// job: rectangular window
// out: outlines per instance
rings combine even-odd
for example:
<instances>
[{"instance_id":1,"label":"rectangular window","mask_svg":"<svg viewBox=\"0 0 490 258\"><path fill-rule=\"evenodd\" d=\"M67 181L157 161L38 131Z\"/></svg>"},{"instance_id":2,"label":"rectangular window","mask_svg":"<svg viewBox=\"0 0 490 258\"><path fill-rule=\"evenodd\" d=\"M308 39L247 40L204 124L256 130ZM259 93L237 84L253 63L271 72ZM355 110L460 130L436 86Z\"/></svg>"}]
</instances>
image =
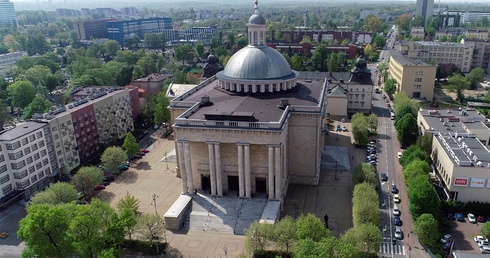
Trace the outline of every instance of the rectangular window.
<instances>
[{"instance_id":1,"label":"rectangular window","mask_svg":"<svg viewBox=\"0 0 490 258\"><path fill-rule=\"evenodd\" d=\"M39 171L41 172L37 172L39 173L37 174L39 178L45 177L44 176L44 171Z\"/></svg>"},{"instance_id":2,"label":"rectangular window","mask_svg":"<svg viewBox=\"0 0 490 258\"><path fill-rule=\"evenodd\" d=\"M12 185L10 184L2 188L2 192L5 196L6 195L13 191Z\"/></svg>"},{"instance_id":3,"label":"rectangular window","mask_svg":"<svg viewBox=\"0 0 490 258\"><path fill-rule=\"evenodd\" d=\"M36 169L41 169L42 167L42 163L40 162L39 161L36 165Z\"/></svg>"},{"instance_id":4,"label":"rectangular window","mask_svg":"<svg viewBox=\"0 0 490 258\"><path fill-rule=\"evenodd\" d=\"M35 140L36 138L34 134L29 136L29 141L31 141L31 142Z\"/></svg>"},{"instance_id":5,"label":"rectangular window","mask_svg":"<svg viewBox=\"0 0 490 258\"><path fill-rule=\"evenodd\" d=\"M45 169L45 174L47 175L51 174L51 167L50 169L49 167Z\"/></svg>"},{"instance_id":6,"label":"rectangular window","mask_svg":"<svg viewBox=\"0 0 490 258\"><path fill-rule=\"evenodd\" d=\"M43 150L39 153L41 153L41 157L43 157L47 154L46 150Z\"/></svg>"},{"instance_id":7,"label":"rectangular window","mask_svg":"<svg viewBox=\"0 0 490 258\"><path fill-rule=\"evenodd\" d=\"M43 161L43 165L48 165L49 163L48 159L44 159Z\"/></svg>"},{"instance_id":8,"label":"rectangular window","mask_svg":"<svg viewBox=\"0 0 490 258\"><path fill-rule=\"evenodd\" d=\"M36 153L33 155L34 159L34 160L38 160L40 157L39 153Z\"/></svg>"},{"instance_id":9,"label":"rectangular window","mask_svg":"<svg viewBox=\"0 0 490 258\"><path fill-rule=\"evenodd\" d=\"M37 131L36 136L38 139L42 137L43 136L42 132L38 132Z\"/></svg>"},{"instance_id":10,"label":"rectangular window","mask_svg":"<svg viewBox=\"0 0 490 258\"><path fill-rule=\"evenodd\" d=\"M22 145L24 145L28 143L28 139L27 138L23 138L21 141L22 143Z\"/></svg>"},{"instance_id":11,"label":"rectangular window","mask_svg":"<svg viewBox=\"0 0 490 258\"><path fill-rule=\"evenodd\" d=\"M1 174L7 171L7 165L4 165L0 166L0 174Z\"/></svg>"},{"instance_id":12,"label":"rectangular window","mask_svg":"<svg viewBox=\"0 0 490 258\"><path fill-rule=\"evenodd\" d=\"M28 170L30 175L31 174L34 172L35 172L35 170L34 166L31 166L31 168L30 166Z\"/></svg>"},{"instance_id":13,"label":"rectangular window","mask_svg":"<svg viewBox=\"0 0 490 258\"><path fill-rule=\"evenodd\" d=\"M415 82L422 82L422 78L415 78Z\"/></svg>"},{"instance_id":14,"label":"rectangular window","mask_svg":"<svg viewBox=\"0 0 490 258\"><path fill-rule=\"evenodd\" d=\"M45 146L45 144L43 140L42 139L39 143L39 147L41 147Z\"/></svg>"},{"instance_id":15,"label":"rectangular window","mask_svg":"<svg viewBox=\"0 0 490 258\"><path fill-rule=\"evenodd\" d=\"M37 179L37 175L34 175L34 176L30 178L30 179L32 183L36 182L38 178Z\"/></svg>"},{"instance_id":16,"label":"rectangular window","mask_svg":"<svg viewBox=\"0 0 490 258\"><path fill-rule=\"evenodd\" d=\"M8 174L0 178L0 184L2 184L8 182L10 179L10 174L9 176Z\"/></svg>"},{"instance_id":17,"label":"rectangular window","mask_svg":"<svg viewBox=\"0 0 490 258\"><path fill-rule=\"evenodd\" d=\"M15 179L21 179L27 176L28 174L27 170L25 170L19 173L15 173L13 174Z\"/></svg>"},{"instance_id":18,"label":"rectangular window","mask_svg":"<svg viewBox=\"0 0 490 258\"><path fill-rule=\"evenodd\" d=\"M33 144L31 148L32 148L32 151L34 151L38 149L38 148L37 144Z\"/></svg>"},{"instance_id":19,"label":"rectangular window","mask_svg":"<svg viewBox=\"0 0 490 258\"><path fill-rule=\"evenodd\" d=\"M24 154L26 155L30 153L31 152L30 147L26 147L24 150Z\"/></svg>"},{"instance_id":20,"label":"rectangular window","mask_svg":"<svg viewBox=\"0 0 490 258\"><path fill-rule=\"evenodd\" d=\"M11 168L14 169L19 169L25 166L26 165L25 161L21 161L17 163L11 163Z\"/></svg>"},{"instance_id":21,"label":"rectangular window","mask_svg":"<svg viewBox=\"0 0 490 258\"><path fill-rule=\"evenodd\" d=\"M27 164L29 164L33 162L33 158L32 157L28 157L26 160Z\"/></svg>"},{"instance_id":22,"label":"rectangular window","mask_svg":"<svg viewBox=\"0 0 490 258\"><path fill-rule=\"evenodd\" d=\"M4 155L0 155L0 162L6 161L5 160Z\"/></svg>"}]
</instances>

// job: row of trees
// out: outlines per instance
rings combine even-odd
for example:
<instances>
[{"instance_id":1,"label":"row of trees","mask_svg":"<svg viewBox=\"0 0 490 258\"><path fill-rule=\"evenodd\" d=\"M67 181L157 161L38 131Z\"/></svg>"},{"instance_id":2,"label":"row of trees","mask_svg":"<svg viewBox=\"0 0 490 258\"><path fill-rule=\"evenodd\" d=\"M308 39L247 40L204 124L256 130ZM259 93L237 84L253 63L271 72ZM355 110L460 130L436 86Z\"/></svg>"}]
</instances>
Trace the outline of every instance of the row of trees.
<instances>
[{"instance_id":1,"label":"row of trees","mask_svg":"<svg viewBox=\"0 0 490 258\"><path fill-rule=\"evenodd\" d=\"M377 116L373 113L367 116L360 112L359 112L352 115L351 121L352 129L351 129L356 145L360 145L365 146L368 142L368 138L370 133L375 133L377 129L378 125L378 121Z\"/></svg>"},{"instance_id":2,"label":"row of trees","mask_svg":"<svg viewBox=\"0 0 490 258\"><path fill-rule=\"evenodd\" d=\"M398 136L398 140L402 146L409 146L415 142L417 133L417 124L416 120L417 108L415 103L403 92L398 92L395 96L393 103L393 108L396 115L394 124Z\"/></svg>"}]
</instances>

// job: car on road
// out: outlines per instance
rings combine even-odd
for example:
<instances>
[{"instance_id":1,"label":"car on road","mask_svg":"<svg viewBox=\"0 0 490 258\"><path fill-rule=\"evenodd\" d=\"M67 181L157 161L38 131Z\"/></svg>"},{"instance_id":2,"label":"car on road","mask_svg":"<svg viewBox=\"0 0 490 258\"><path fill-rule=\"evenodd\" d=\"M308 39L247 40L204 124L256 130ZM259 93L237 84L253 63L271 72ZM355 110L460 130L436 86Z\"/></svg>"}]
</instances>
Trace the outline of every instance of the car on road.
<instances>
[{"instance_id":1,"label":"car on road","mask_svg":"<svg viewBox=\"0 0 490 258\"><path fill-rule=\"evenodd\" d=\"M149 153L150 151L151 150L145 149L141 149L141 153Z\"/></svg>"},{"instance_id":2,"label":"car on road","mask_svg":"<svg viewBox=\"0 0 490 258\"><path fill-rule=\"evenodd\" d=\"M381 181L387 181L388 179L388 177L386 173L381 173L380 176Z\"/></svg>"},{"instance_id":3,"label":"car on road","mask_svg":"<svg viewBox=\"0 0 490 258\"><path fill-rule=\"evenodd\" d=\"M104 176L104 181L108 181L111 182L115 180L115 177L112 175L108 175Z\"/></svg>"},{"instance_id":4,"label":"car on road","mask_svg":"<svg viewBox=\"0 0 490 258\"><path fill-rule=\"evenodd\" d=\"M401 200L400 199L398 194L394 194L393 197L393 202L396 203L400 203Z\"/></svg>"},{"instance_id":5,"label":"car on road","mask_svg":"<svg viewBox=\"0 0 490 258\"><path fill-rule=\"evenodd\" d=\"M479 248L480 252L483 254L490 254L490 247L488 246L483 246Z\"/></svg>"},{"instance_id":6,"label":"car on road","mask_svg":"<svg viewBox=\"0 0 490 258\"><path fill-rule=\"evenodd\" d=\"M464 221L464 217L462 213L456 213L455 216L456 220L459 221Z\"/></svg>"},{"instance_id":7,"label":"car on road","mask_svg":"<svg viewBox=\"0 0 490 258\"><path fill-rule=\"evenodd\" d=\"M394 225L397 226L401 226L401 221L400 216L394 216Z\"/></svg>"},{"instance_id":8,"label":"car on road","mask_svg":"<svg viewBox=\"0 0 490 258\"><path fill-rule=\"evenodd\" d=\"M470 223L475 223L477 222L476 220L476 216L475 218L474 214L470 213L469 212L467 216Z\"/></svg>"},{"instance_id":9,"label":"car on road","mask_svg":"<svg viewBox=\"0 0 490 258\"><path fill-rule=\"evenodd\" d=\"M477 241L477 243L481 241L488 241L488 239L480 235L478 235L473 238L476 243Z\"/></svg>"},{"instance_id":10,"label":"car on road","mask_svg":"<svg viewBox=\"0 0 490 258\"><path fill-rule=\"evenodd\" d=\"M347 132L348 130L346 126L343 126L342 129L343 132Z\"/></svg>"},{"instance_id":11,"label":"car on road","mask_svg":"<svg viewBox=\"0 0 490 258\"><path fill-rule=\"evenodd\" d=\"M452 237L452 236L451 234L447 234L443 236L440 240L440 242L444 244L451 241Z\"/></svg>"},{"instance_id":12,"label":"car on road","mask_svg":"<svg viewBox=\"0 0 490 258\"><path fill-rule=\"evenodd\" d=\"M402 232L401 227L397 226L396 228L395 226L395 238L398 239L402 239Z\"/></svg>"},{"instance_id":13,"label":"car on road","mask_svg":"<svg viewBox=\"0 0 490 258\"><path fill-rule=\"evenodd\" d=\"M393 215L396 216L400 216L400 211L397 205L395 204L393 208Z\"/></svg>"},{"instance_id":14,"label":"car on road","mask_svg":"<svg viewBox=\"0 0 490 258\"><path fill-rule=\"evenodd\" d=\"M488 240L481 240L483 241L478 241L477 243L479 247L486 246L490 246L490 244Z\"/></svg>"},{"instance_id":15,"label":"car on road","mask_svg":"<svg viewBox=\"0 0 490 258\"><path fill-rule=\"evenodd\" d=\"M341 124L337 125L337 130L335 131L342 131L341 125L339 125Z\"/></svg>"},{"instance_id":16,"label":"car on road","mask_svg":"<svg viewBox=\"0 0 490 258\"><path fill-rule=\"evenodd\" d=\"M399 191L395 184L392 184L391 191L392 193L397 194Z\"/></svg>"}]
</instances>

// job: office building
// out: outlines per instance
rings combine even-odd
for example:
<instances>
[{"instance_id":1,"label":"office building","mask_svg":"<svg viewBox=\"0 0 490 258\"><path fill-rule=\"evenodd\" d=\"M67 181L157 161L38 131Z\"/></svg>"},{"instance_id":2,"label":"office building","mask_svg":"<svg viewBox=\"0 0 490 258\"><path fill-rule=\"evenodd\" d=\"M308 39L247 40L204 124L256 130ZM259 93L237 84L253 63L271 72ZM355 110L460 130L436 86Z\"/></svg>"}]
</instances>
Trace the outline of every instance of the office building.
<instances>
[{"instance_id":1,"label":"office building","mask_svg":"<svg viewBox=\"0 0 490 258\"><path fill-rule=\"evenodd\" d=\"M54 11L56 11L56 15L62 17L80 17L81 15L81 11L72 9L60 8L58 8Z\"/></svg>"},{"instance_id":2,"label":"office building","mask_svg":"<svg viewBox=\"0 0 490 258\"><path fill-rule=\"evenodd\" d=\"M424 27L420 26L413 26L411 29L410 34L412 39L417 38L420 40L423 40L425 37L425 31Z\"/></svg>"},{"instance_id":3,"label":"office building","mask_svg":"<svg viewBox=\"0 0 490 258\"><path fill-rule=\"evenodd\" d=\"M490 142L490 130L483 115L473 108L447 109L428 109L424 108L419 110L417 120L419 131L421 134L429 133L433 135L433 142L431 155L437 174L448 199L464 202L474 201L479 202L487 202L487 197L490 192L490 153L488 149Z\"/></svg>"},{"instance_id":4,"label":"office building","mask_svg":"<svg viewBox=\"0 0 490 258\"><path fill-rule=\"evenodd\" d=\"M415 59L402 55L400 51L394 50L390 50L389 73L390 77L395 79L396 81L397 92L404 92L409 98L424 99L430 101L433 99L434 83L437 65L431 65L426 63L421 60Z\"/></svg>"},{"instance_id":5,"label":"office building","mask_svg":"<svg viewBox=\"0 0 490 258\"><path fill-rule=\"evenodd\" d=\"M467 39L463 39L461 43L472 49L471 67L470 69L479 68L483 68L488 74L490 71L490 42L489 40Z\"/></svg>"},{"instance_id":6,"label":"office building","mask_svg":"<svg viewBox=\"0 0 490 258\"><path fill-rule=\"evenodd\" d=\"M11 65L15 65L17 60L21 57L23 56L27 56L27 52L23 51L19 51L21 52L8 53L4 54L0 54L0 67L8 66Z\"/></svg>"},{"instance_id":7,"label":"office building","mask_svg":"<svg viewBox=\"0 0 490 258\"><path fill-rule=\"evenodd\" d=\"M143 40L146 33L161 33L165 30L172 30L172 18L151 18L149 19L123 20L124 21L113 21L107 22L105 30L110 40L115 40L124 46L124 39L128 37L137 36Z\"/></svg>"},{"instance_id":8,"label":"office building","mask_svg":"<svg viewBox=\"0 0 490 258\"><path fill-rule=\"evenodd\" d=\"M465 38L468 39L487 40L488 40L489 36L489 31L487 30L469 29L465 31Z\"/></svg>"},{"instance_id":9,"label":"office building","mask_svg":"<svg viewBox=\"0 0 490 258\"><path fill-rule=\"evenodd\" d=\"M109 37L107 29L107 23L113 20L111 19L103 19L99 20L88 20L77 22L74 25L75 30L78 34L78 35L81 40L100 39L107 38Z\"/></svg>"},{"instance_id":10,"label":"office building","mask_svg":"<svg viewBox=\"0 0 490 258\"><path fill-rule=\"evenodd\" d=\"M266 46L266 19L259 13L257 3L254 12L247 22L249 45L235 53L222 71L171 101L170 108L177 152L178 175L182 178L182 193L188 194L198 190L205 190L212 196L222 196L228 194L236 194L240 198L266 198L271 201L283 201L289 183L313 185L318 184L320 172L320 159L324 141L324 130L328 130L325 123L328 81L320 78L312 79L303 79L298 77L298 72L292 70L284 57L274 49Z\"/></svg>"},{"instance_id":11,"label":"office building","mask_svg":"<svg viewBox=\"0 0 490 258\"><path fill-rule=\"evenodd\" d=\"M421 60L425 62L435 62L436 64L443 63L454 63L462 72L466 73L471 71L471 67L473 55L473 47L461 43L451 42L422 41L410 41L406 44L407 46L407 54L408 58L412 58Z\"/></svg>"},{"instance_id":12,"label":"office building","mask_svg":"<svg viewBox=\"0 0 490 258\"><path fill-rule=\"evenodd\" d=\"M455 41L457 38L459 36L466 33L466 28L445 28L439 31L436 31L435 36L435 40L437 41L441 39L444 35L446 37L446 41L448 41L455 42Z\"/></svg>"},{"instance_id":13,"label":"office building","mask_svg":"<svg viewBox=\"0 0 490 258\"><path fill-rule=\"evenodd\" d=\"M276 39L276 34L274 30L271 32L272 40L273 42L290 43L298 44L302 41L304 37L309 37L312 42L323 42L321 41L330 42L336 42L339 44L346 40L350 43L363 44L371 44L374 36L372 32L358 31L328 30L280 30L280 37Z\"/></svg>"},{"instance_id":14,"label":"office building","mask_svg":"<svg viewBox=\"0 0 490 258\"><path fill-rule=\"evenodd\" d=\"M428 24L426 23L431 19L434 14L433 3L434 5L434 0L417 0L416 4L415 17L420 16L422 16L424 19L424 24Z\"/></svg>"},{"instance_id":15,"label":"office building","mask_svg":"<svg viewBox=\"0 0 490 258\"><path fill-rule=\"evenodd\" d=\"M10 27L14 26L14 28L17 24L16 14L14 6L14 4L8 0L0 0L0 27Z\"/></svg>"}]
</instances>

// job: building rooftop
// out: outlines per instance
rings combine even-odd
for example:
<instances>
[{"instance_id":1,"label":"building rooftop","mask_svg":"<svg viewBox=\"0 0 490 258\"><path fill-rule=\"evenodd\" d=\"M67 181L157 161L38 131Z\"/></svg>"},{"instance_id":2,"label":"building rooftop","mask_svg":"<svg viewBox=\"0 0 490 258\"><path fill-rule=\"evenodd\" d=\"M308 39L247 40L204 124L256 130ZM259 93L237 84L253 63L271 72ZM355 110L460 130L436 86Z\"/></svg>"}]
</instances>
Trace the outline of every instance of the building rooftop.
<instances>
[{"instance_id":1,"label":"building rooftop","mask_svg":"<svg viewBox=\"0 0 490 258\"><path fill-rule=\"evenodd\" d=\"M404 66L432 66L418 59L413 59L406 56L401 53L400 51L396 50L390 50L390 55L395 61Z\"/></svg>"},{"instance_id":2,"label":"building rooftop","mask_svg":"<svg viewBox=\"0 0 490 258\"><path fill-rule=\"evenodd\" d=\"M45 123L41 123L33 121L29 121L21 123L20 123L15 126L7 127L4 131L0 132L0 141L8 141L16 139L25 135L33 132L45 126L47 124Z\"/></svg>"},{"instance_id":3,"label":"building rooftop","mask_svg":"<svg viewBox=\"0 0 490 258\"><path fill-rule=\"evenodd\" d=\"M455 165L463 166L467 166L484 167L490 168L490 151L478 140L474 134L466 134L456 133L445 132L441 133L436 133L435 138L440 144L445 152L451 159Z\"/></svg>"},{"instance_id":4,"label":"building rooftop","mask_svg":"<svg viewBox=\"0 0 490 258\"><path fill-rule=\"evenodd\" d=\"M168 88L167 95L168 97L173 98L178 97L182 95L190 90L196 86L198 85L194 84L176 84L172 83Z\"/></svg>"},{"instance_id":5,"label":"building rooftop","mask_svg":"<svg viewBox=\"0 0 490 258\"><path fill-rule=\"evenodd\" d=\"M443 46L447 47L449 46L456 47L467 48L461 43L453 42L449 42L431 41L418 41L414 43L419 45L426 46Z\"/></svg>"},{"instance_id":6,"label":"building rooftop","mask_svg":"<svg viewBox=\"0 0 490 258\"><path fill-rule=\"evenodd\" d=\"M490 130L485 124L485 118L480 112L473 108L451 109L425 109L421 108L419 112L424 118L429 128L426 128L427 131L438 132L453 132L466 133L470 129L486 129Z\"/></svg>"},{"instance_id":7,"label":"building rooftop","mask_svg":"<svg viewBox=\"0 0 490 258\"><path fill-rule=\"evenodd\" d=\"M158 82L163 81L174 76L173 74L167 74L153 73L155 74L151 74L146 77L141 78L133 80L133 81L140 82Z\"/></svg>"},{"instance_id":8,"label":"building rooftop","mask_svg":"<svg viewBox=\"0 0 490 258\"><path fill-rule=\"evenodd\" d=\"M207 81L172 101L171 106L176 107L183 105L188 107L201 102L203 97L208 97L212 105L196 105L190 112L186 112L178 118L182 119L204 121L209 120L258 122L265 123L281 121L284 117L286 107L280 107L280 104L287 102L287 108L299 109L303 108L309 111L314 111L319 107L323 100L326 81L321 79L304 80L298 79L296 87L290 90L268 94L253 94L249 93L239 94L235 92L230 92L220 88L216 79L213 77Z\"/></svg>"}]
</instances>

